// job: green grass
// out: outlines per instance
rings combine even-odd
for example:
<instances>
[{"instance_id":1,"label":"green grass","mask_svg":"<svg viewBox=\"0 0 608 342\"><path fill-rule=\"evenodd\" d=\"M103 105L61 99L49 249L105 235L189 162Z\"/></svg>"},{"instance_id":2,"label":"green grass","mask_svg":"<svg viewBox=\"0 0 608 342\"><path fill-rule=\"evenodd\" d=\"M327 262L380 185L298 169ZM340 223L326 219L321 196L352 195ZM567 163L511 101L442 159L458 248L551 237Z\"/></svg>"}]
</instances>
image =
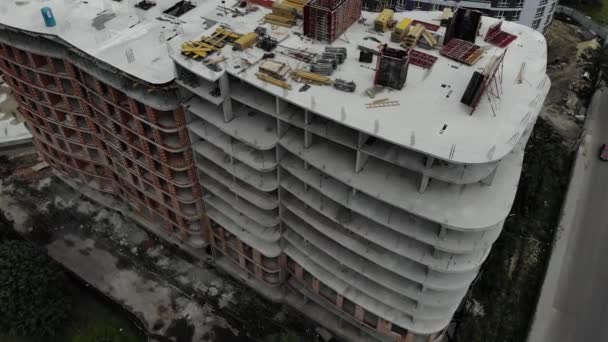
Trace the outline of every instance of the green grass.
<instances>
[{"instance_id":1,"label":"green grass","mask_svg":"<svg viewBox=\"0 0 608 342\"><path fill-rule=\"evenodd\" d=\"M137 329L120 310L112 305L99 295L95 294L92 290L83 288L80 284L74 282L72 288L66 289L66 293L72 297L74 303L73 314L69 322L66 322L65 329L52 338L18 337L11 337L0 334L0 341L5 342L46 342L50 341L65 342L143 342L144 338L140 334Z\"/></svg>"},{"instance_id":2,"label":"green grass","mask_svg":"<svg viewBox=\"0 0 608 342\"><path fill-rule=\"evenodd\" d=\"M592 18L593 20L599 24L608 25L608 0L602 0L601 4L597 5L585 4L584 3L573 5L568 5L575 8L584 13L588 16Z\"/></svg>"},{"instance_id":3,"label":"green grass","mask_svg":"<svg viewBox=\"0 0 608 342\"><path fill-rule=\"evenodd\" d=\"M608 25L608 0L604 0L601 6L584 6L581 10L599 24Z\"/></svg>"}]
</instances>

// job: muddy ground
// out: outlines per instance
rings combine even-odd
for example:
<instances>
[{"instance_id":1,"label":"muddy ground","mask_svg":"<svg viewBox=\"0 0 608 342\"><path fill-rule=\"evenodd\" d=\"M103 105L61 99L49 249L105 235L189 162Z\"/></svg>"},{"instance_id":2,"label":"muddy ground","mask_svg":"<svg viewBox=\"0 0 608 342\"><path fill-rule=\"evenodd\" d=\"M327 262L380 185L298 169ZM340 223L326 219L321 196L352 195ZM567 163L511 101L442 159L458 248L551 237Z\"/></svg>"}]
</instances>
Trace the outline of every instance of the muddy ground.
<instances>
[{"instance_id":1,"label":"muddy ground","mask_svg":"<svg viewBox=\"0 0 608 342\"><path fill-rule=\"evenodd\" d=\"M241 282L161 241L121 215L89 201L53 175L48 168L40 172L33 172L29 166L39 163L35 156L0 164L0 206L15 223L15 227L30 239L45 247L51 256L135 314L149 331L152 341L167 342L215 341L220 342L247 342L268 341L271 336L299 336L294 341L315 341L314 324L297 313L265 300Z\"/></svg>"}]
</instances>

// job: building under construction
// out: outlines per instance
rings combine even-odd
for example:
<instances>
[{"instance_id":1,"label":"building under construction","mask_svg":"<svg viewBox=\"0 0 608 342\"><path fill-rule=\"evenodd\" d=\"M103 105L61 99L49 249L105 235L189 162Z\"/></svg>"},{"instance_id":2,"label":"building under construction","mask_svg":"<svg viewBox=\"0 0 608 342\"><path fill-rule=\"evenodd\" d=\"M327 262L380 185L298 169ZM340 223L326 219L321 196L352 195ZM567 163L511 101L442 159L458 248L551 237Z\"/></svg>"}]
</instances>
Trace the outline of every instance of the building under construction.
<instances>
[{"instance_id":1,"label":"building under construction","mask_svg":"<svg viewBox=\"0 0 608 342\"><path fill-rule=\"evenodd\" d=\"M541 34L525 26L482 16L474 41L454 38L444 42L445 28L436 25L442 12L396 12L393 19L401 24L398 33L374 31L376 13L362 12L355 2L283 1L280 12L260 0L242 7L228 0L220 9L215 2L196 1L173 10L176 1L160 0L145 10L128 1L101 0L66 4L63 0L44 1L53 12L41 18L39 2L7 3L0 15L0 69L20 105L19 109L34 137L38 152L62 178L113 195L139 215L143 226L198 257L207 259L274 301L289 304L347 341L439 341L497 238L513 202L520 174L525 146L550 86L546 72L546 43ZM283 25L283 17L297 21L296 25ZM271 13L273 23L260 24ZM467 28L458 37L470 37Z\"/></svg>"}]
</instances>

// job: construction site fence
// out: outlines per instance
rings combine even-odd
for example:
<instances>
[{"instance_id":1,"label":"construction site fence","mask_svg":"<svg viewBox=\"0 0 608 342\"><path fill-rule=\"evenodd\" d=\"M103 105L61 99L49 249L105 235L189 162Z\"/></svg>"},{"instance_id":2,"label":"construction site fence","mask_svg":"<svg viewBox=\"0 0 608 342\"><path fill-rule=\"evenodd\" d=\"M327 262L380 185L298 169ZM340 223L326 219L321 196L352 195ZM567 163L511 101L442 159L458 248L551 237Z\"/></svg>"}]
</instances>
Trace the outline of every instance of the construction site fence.
<instances>
[{"instance_id":1,"label":"construction site fence","mask_svg":"<svg viewBox=\"0 0 608 342\"><path fill-rule=\"evenodd\" d=\"M566 6L558 5L556 9L556 13L562 14L567 16L571 18L576 22L583 28L594 33L598 36L604 40L604 45L608 47L608 26L599 24L594 21L587 15L575 9Z\"/></svg>"}]
</instances>

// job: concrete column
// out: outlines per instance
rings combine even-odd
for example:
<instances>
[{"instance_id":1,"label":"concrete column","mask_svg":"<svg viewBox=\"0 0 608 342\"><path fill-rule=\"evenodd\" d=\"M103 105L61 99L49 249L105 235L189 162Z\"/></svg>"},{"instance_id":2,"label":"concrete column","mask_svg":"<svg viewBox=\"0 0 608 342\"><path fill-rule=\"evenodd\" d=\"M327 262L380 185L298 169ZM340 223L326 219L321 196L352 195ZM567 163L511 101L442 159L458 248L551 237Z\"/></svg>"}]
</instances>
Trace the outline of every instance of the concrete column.
<instances>
[{"instance_id":1,"label":"concrete column","mask_svg":"<svg viewBox=\"0 0 608 342\"><path fill-rule=\"evenodd\" d=\"M238 255L239 263L242 268L246 269L246 260L243 254L244 254L243 245L242 241L238 240L237 245Z\"/></svg>"},{"instance_id":2,"label":"concrete column","mask_svg":"<svg viewBox=\"0 0 608 342\"><path fill-rule=\"evenodd\" d=\"M364 318L364 315L365 311L361 306L357 305L356 304L355 311L355 318L360 321L363 322Z\"/></svg>"},{"instance_id":3,"label":"concrete column","mask_svg":"<svg viewBox=\"0 0 608 342\"><path fill-rule=\"evenodd\" d=\"M364 166L367 161L368 161L369 157L370 156L366 153L362 152L359 150L358 149L356 157L355 172L358 173L359 173Z\"/></svg>"},{"instance_id":4,"label":"concrete column","mask_svg":"<svg viewBox=\"0 0 608 342\"><path fill-rule=\"evenodd\" d=\"M481 180L481 183L485 185L492 185L494 177L495 177L498 167L496 167L487 177Z\"/></svg>"},{"instance_id":5,"label":"concrete column","mask_svg":"<svg viewBox=\"0 0 608 342\"><path fill-rule=\"evenodd\" d=\"M281 120L277 119L278 128L277 133L278 133L278 137L281 138L291 126L290 124Z\"/></svg>"},{"instance_id":6,"label":"concrete column","mask_svg":"<svg viewBox=\"0 0 608 342\"><path fill-rule=\"evenodd\" d=\"M305 148L308 148L312 145L313 141L313 135L310 131L306 130L305 129L304 140L304 144Z\"/></svg>"},{"instance_id":7,"label":"concrete column","mask_svg":"<svg viewBox=\"0 0 608 342\"><path fill-rule=\"evenodd\" d=\"M254 266L255 274L256 278L262 280L263 278L263 272L262 268L257 265L262 265L262 256L259 251L255 250L253 250L253 258L254 262L256 265Z\"/></svg>"},{"instance_id":8,"label":"concrete column","mask_svg":"<svg viewBox=\"0 0 608 342\"><path fill-rule=\"evenodd\" d=\"M230 87L228 74L224 73L219 80L219 85L221 96L224 100L222 103L222 107L224 115L224 121L227 122L231 121L234 117L232 106L232 101L230 95Z\"/></svg>"},{"instance_id":9,"label":"concrete column","mask_svg":"<svg viewBox=\"0 0 608 342\"><path fill-rule=\"evenodd\" d=\"M319 279L315 278L313 278L312 283L312 287L315 293L319 293L320 287L320 283Z\"/></svg>"},{"instance_id":10,"label":"concrete column","mask_svg":"<svg viewBox=\"0 0 608 342\"><path fill-rule=\"evenodd\" d=\"M295 266L295 272L294 272L297 279L301 281L303 280L303 270L301 265L297 264Z\"/></svg>"},{"instance_id":11,"label":"concrete column","mask_svg":"<svg viewBox=\"0 0 608 342\"><path fill-rule=\"evenodd\" d=\"M392 326L392 322L386 320L379 317L376 329L382 333L386 334L390 334Z\"/></svg>"},{"instance_id":12,"label":"concrete column","mask_svg":"<svg viewBox=\"0 0 608 342\"><path fill-rule=\"evenodd\" d=\"M358 147L361 148L369 138L370 136L367 134L360 132L359 131L358 140Z\"/></svg>"},{"instance_id":13,"label":"concrete column","mask_svg":"<svg viewBox=\"0 0 608 342\"><path fill-rule=\"evenodd\" d=\"M342 309L344 298L342 295L338 294L336 300L336 307L339 307L337 308Z\"/></svg>"},{"instance_id":14,"label":"concrete column","mask_svg":"<svg viewBox=\"0 0 608 342\"><path fill-rule=\"evenodd\" d=\"M421 194L425 192L430 180L429 176L423 175L421 179L419 190L419 194L420 192Z\"/></svg>"}]
</instances>

